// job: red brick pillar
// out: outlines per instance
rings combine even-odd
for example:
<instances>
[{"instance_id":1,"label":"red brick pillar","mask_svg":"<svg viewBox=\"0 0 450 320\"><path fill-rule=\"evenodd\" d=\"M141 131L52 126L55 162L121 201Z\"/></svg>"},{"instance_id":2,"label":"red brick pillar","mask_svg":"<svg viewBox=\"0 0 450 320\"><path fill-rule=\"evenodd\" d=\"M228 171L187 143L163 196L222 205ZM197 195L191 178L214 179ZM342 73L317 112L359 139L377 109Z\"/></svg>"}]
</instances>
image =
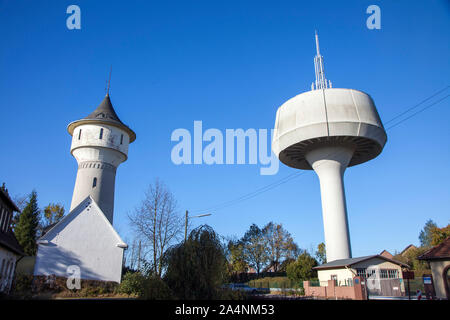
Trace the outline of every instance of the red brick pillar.
<instances>
[{"instance_id":1,"label":"red brick pillar","mask_svg":"<svg viewBox=\"0 0 450 320\"><path fill-rule=\"evenodd\" d=\"M353 278L354 300L365 300L366 298L364 293L364 289L361 283L361 277L358 276Z\"/></svg>"}]
</instances>

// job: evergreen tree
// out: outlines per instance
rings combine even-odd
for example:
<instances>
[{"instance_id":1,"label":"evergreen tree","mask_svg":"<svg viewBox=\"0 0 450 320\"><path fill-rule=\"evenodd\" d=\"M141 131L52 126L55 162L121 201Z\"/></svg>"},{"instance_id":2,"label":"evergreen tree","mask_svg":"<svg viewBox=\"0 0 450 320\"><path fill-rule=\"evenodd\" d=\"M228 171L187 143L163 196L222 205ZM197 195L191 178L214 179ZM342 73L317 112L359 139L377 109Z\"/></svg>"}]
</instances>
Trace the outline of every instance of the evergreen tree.
<instances>
[{"instance_id":1,"label":"evergreen tree","mask_svg":"<svg viewBox=\"0 0 450 320\"><path fill-rule=\"evenodd\" d=\"M317 271L313 270L313 267L317 266L318 264L317 260L313 258L310 254L305 251L297 258L296 261L288 265L286 269L286 272L289 279L299 283L303 281L309 280L317 276Z\"/></svg>"},{"instance_id":2,"label":"evergreen tree","mask_svg":"<svg viewBox=\"0 0 450 320\"><path fill-rule=\"evenodd\" d=\"M33 190L29 196L29 199L25 207L18 217L18 221L15 227L14 232L17 239L19 243L22 247L24 251L27 255L35 255L37 250L36 240L40 217L40 211L38 207L37 198L37 193Z\"/></svg>"},{"instance_id":3,"label":"evergreen tree","mask_svg":"<svg viewBox=\"0 0 450 320\"><path fill-rule=\"evenodd\" d=\"M432 236L433 238L432 230L438 227L437 226L436 224L433 220L429 219L426 223L422 231L420 232L419 237L420 242L422 247L423 247L427 248L432 246Z\"/></svg>"}]
</instances>

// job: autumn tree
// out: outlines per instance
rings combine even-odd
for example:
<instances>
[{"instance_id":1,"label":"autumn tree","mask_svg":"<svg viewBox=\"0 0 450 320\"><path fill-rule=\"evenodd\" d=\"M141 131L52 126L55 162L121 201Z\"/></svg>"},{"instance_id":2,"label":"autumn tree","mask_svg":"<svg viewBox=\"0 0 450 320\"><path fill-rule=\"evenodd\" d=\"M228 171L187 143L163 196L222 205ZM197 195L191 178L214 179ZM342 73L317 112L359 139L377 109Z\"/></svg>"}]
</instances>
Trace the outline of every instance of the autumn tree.
<instances>
[{"instance_id":1,"label":"autumn tree","mask_svg":"<svg viewBox=\"0 0 450 320\"><path fill-rule=\"evenodd\" d=\"M230 266L231 271L235 274L246 272L247 270L248 265L245 259L244 248L244 244L242 241L238 240L232 241L234 240L230 240L227 247L228 251L228 259Z\"/></svg>"},{"instance_id":2,"label":"autumn tree","mask_svg":"<svg viewBox=\"0 0 450 320\"><path fill-rule=\"evenodd\" d=\"M177 211L177 205L174 196L163 182L157 180L149 186L141 203L134 212L128 215L132 227L141 241L142 239L142 256L150 256L151 269L155 275L161 276L164 266L164 258L167 250L171 245L182 237L183 227L183 222Z\"/></svg>"},{"instance_id":3,"label":"autumn tree","mask_svg":"<svg viewBox=\"0 0 450 320\"><path fill-rule=\"evenodd\" d=\"M446 225L448 226L442 228L434 227L431 230L431 245L434 246L441 244L442 242L450 236L450 224Z\"/></svg>"},{"instance_id":4,"label":"autumn tree","mask_svg":"<svg viewBox=\"0 0 450 320\"><path fill-rule=\"evenodd\" d=\"M55 203L51 203L45 207L43 212L42 227L45 228L60 221L63 217L65 213L65 210L63 205Z\"/></svg>"},{"instance_id":5,"label":"autumn tree","mask_svg":"<svg viewBox=\"0 0 450 320\"><path fill-rule=\"evenodd\" d=\"M282 224L278 224L273 222L269 222L266 226L263 227L262 232L266 242L268 251L269 261L273 267L275 272L279 271L282 260L290 258L292 259L295 258L298 251L298 246L297 246L289 232L283 228Z\"/></svg>"},{"instance_id":6,"label":"autumn tree","mask_svg":"<svg viewBox=\"0 0 450 320\"><path fill-rule=\"evenodd\" d=\"M323 242L319 244L318 245L317 250L315 254L318 261L321 264L327 263L326 254L326 248L324 243Z\"/></svg>"},{"instance_id":7,"label":"autumn tree","mask_svg":"<svg viewBox=\"0 0 450 320\"><path fill-rule=\"evenodd\" d=\"M244 235L242 239L243 246L245 259L249 265L255 269L259 276L261 270L262 270L269 260L269 256L267 248L267 240L263 232L256 224L252 224L249 229Z\"/></svg>"},{"instance_id":8,"label":"autumn tree","mask_svg":"<svg viewBox=\"0 0 450 320\"><path fill-rule=\"evenodd\" d=\"M37 192L33 190L29 196L26 205L22 211L18 216L14 231L16 238L26 254L31 256L35 255L37 250L37 246L36 241L40 217L40 211L38 206L37 197Z\"/></svg>"}]
</instances>

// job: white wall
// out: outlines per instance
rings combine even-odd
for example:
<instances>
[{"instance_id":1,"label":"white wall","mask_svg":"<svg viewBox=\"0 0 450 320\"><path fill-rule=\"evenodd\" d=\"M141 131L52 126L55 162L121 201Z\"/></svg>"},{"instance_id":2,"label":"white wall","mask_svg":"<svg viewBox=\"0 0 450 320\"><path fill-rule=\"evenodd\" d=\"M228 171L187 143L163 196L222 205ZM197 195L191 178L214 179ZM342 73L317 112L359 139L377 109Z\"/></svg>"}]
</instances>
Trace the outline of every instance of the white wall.
<instances>
[{"instance_id":1,"label":"white wall","mask_svg":"<svg viewBox=\"0 0 450 320\"><path fill-rule=\"evenodd\" d=\"M120 282L122 268L123 254L123 248L116 246L122 241L113 228L96 203L90 197L86 199L57 225L44 236L41 240L47 240L49 244L39 244L34 271L34 275L54 275L68 278L67 268L72 265L78 266L81 271L81 279L87 279Z\"/></svg>"}]
</instances>

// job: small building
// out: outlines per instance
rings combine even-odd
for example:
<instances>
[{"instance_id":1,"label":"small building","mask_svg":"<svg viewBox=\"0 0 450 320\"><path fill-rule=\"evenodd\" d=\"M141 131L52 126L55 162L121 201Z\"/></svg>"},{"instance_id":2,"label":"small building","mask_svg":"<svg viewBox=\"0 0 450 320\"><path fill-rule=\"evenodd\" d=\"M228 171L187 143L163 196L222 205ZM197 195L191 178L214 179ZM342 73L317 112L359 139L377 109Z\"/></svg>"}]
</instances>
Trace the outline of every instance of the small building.
<instances>
[{"instance_id":1,"label":"small building","mask_svg":"<svg viewBox=\"0 0 450 320\"><path fill-rule=\"evenodd\" d=\"M365 283L369 295L392 296L400 296L405 294L405 290L402 275L402 269L408 269L409 266L401 262L390 259L382 255L373 255L361 257L337 260L312 268L318 272L318 277L321 285L327 285L329 280L334 280L337 286L351 286L355 277L360 277Z\"/></svg>"},{"instance_id":2,"label":"small building","mask_svg":"<svg viewBox=\"0 0 450 320\"><path fill-rule=\"evenodd\" d=\"M442 243L430 249L417 258L420 260L425 260L429 262L432 274L433 283L436 295L437 298L444 299L450 299L450 237L447 237Z\"/></svg>"},{"instance_id":3,"label":"small building","mask_svg":"<svg viewBox=\"0 0 450 320\"><path fill-rule=\"evenodd\" d=\"M95 280L120 282L123 262L124 251L127 247L115 230L106 216L94 200L89 196L49 230L38 240L38 248L34 272L35 276L54 276L66 278L72 276L71 271L75 267L80 271L79 278L83 280Z\"/></svg>"},{"instance_id":4,"label":"small building","mask_svg":"<svg viewBox=\"0 0 450 320\"><path fill-rule=\"evenodd\" d=\"M0 292L5 293L9 293L14 278L17 261L21 259L25 255L12 230L11 223L14 212L19 212L19 210L15 204L11 199L4 185L0 189Z\"/></svg>"}]
</instances>

